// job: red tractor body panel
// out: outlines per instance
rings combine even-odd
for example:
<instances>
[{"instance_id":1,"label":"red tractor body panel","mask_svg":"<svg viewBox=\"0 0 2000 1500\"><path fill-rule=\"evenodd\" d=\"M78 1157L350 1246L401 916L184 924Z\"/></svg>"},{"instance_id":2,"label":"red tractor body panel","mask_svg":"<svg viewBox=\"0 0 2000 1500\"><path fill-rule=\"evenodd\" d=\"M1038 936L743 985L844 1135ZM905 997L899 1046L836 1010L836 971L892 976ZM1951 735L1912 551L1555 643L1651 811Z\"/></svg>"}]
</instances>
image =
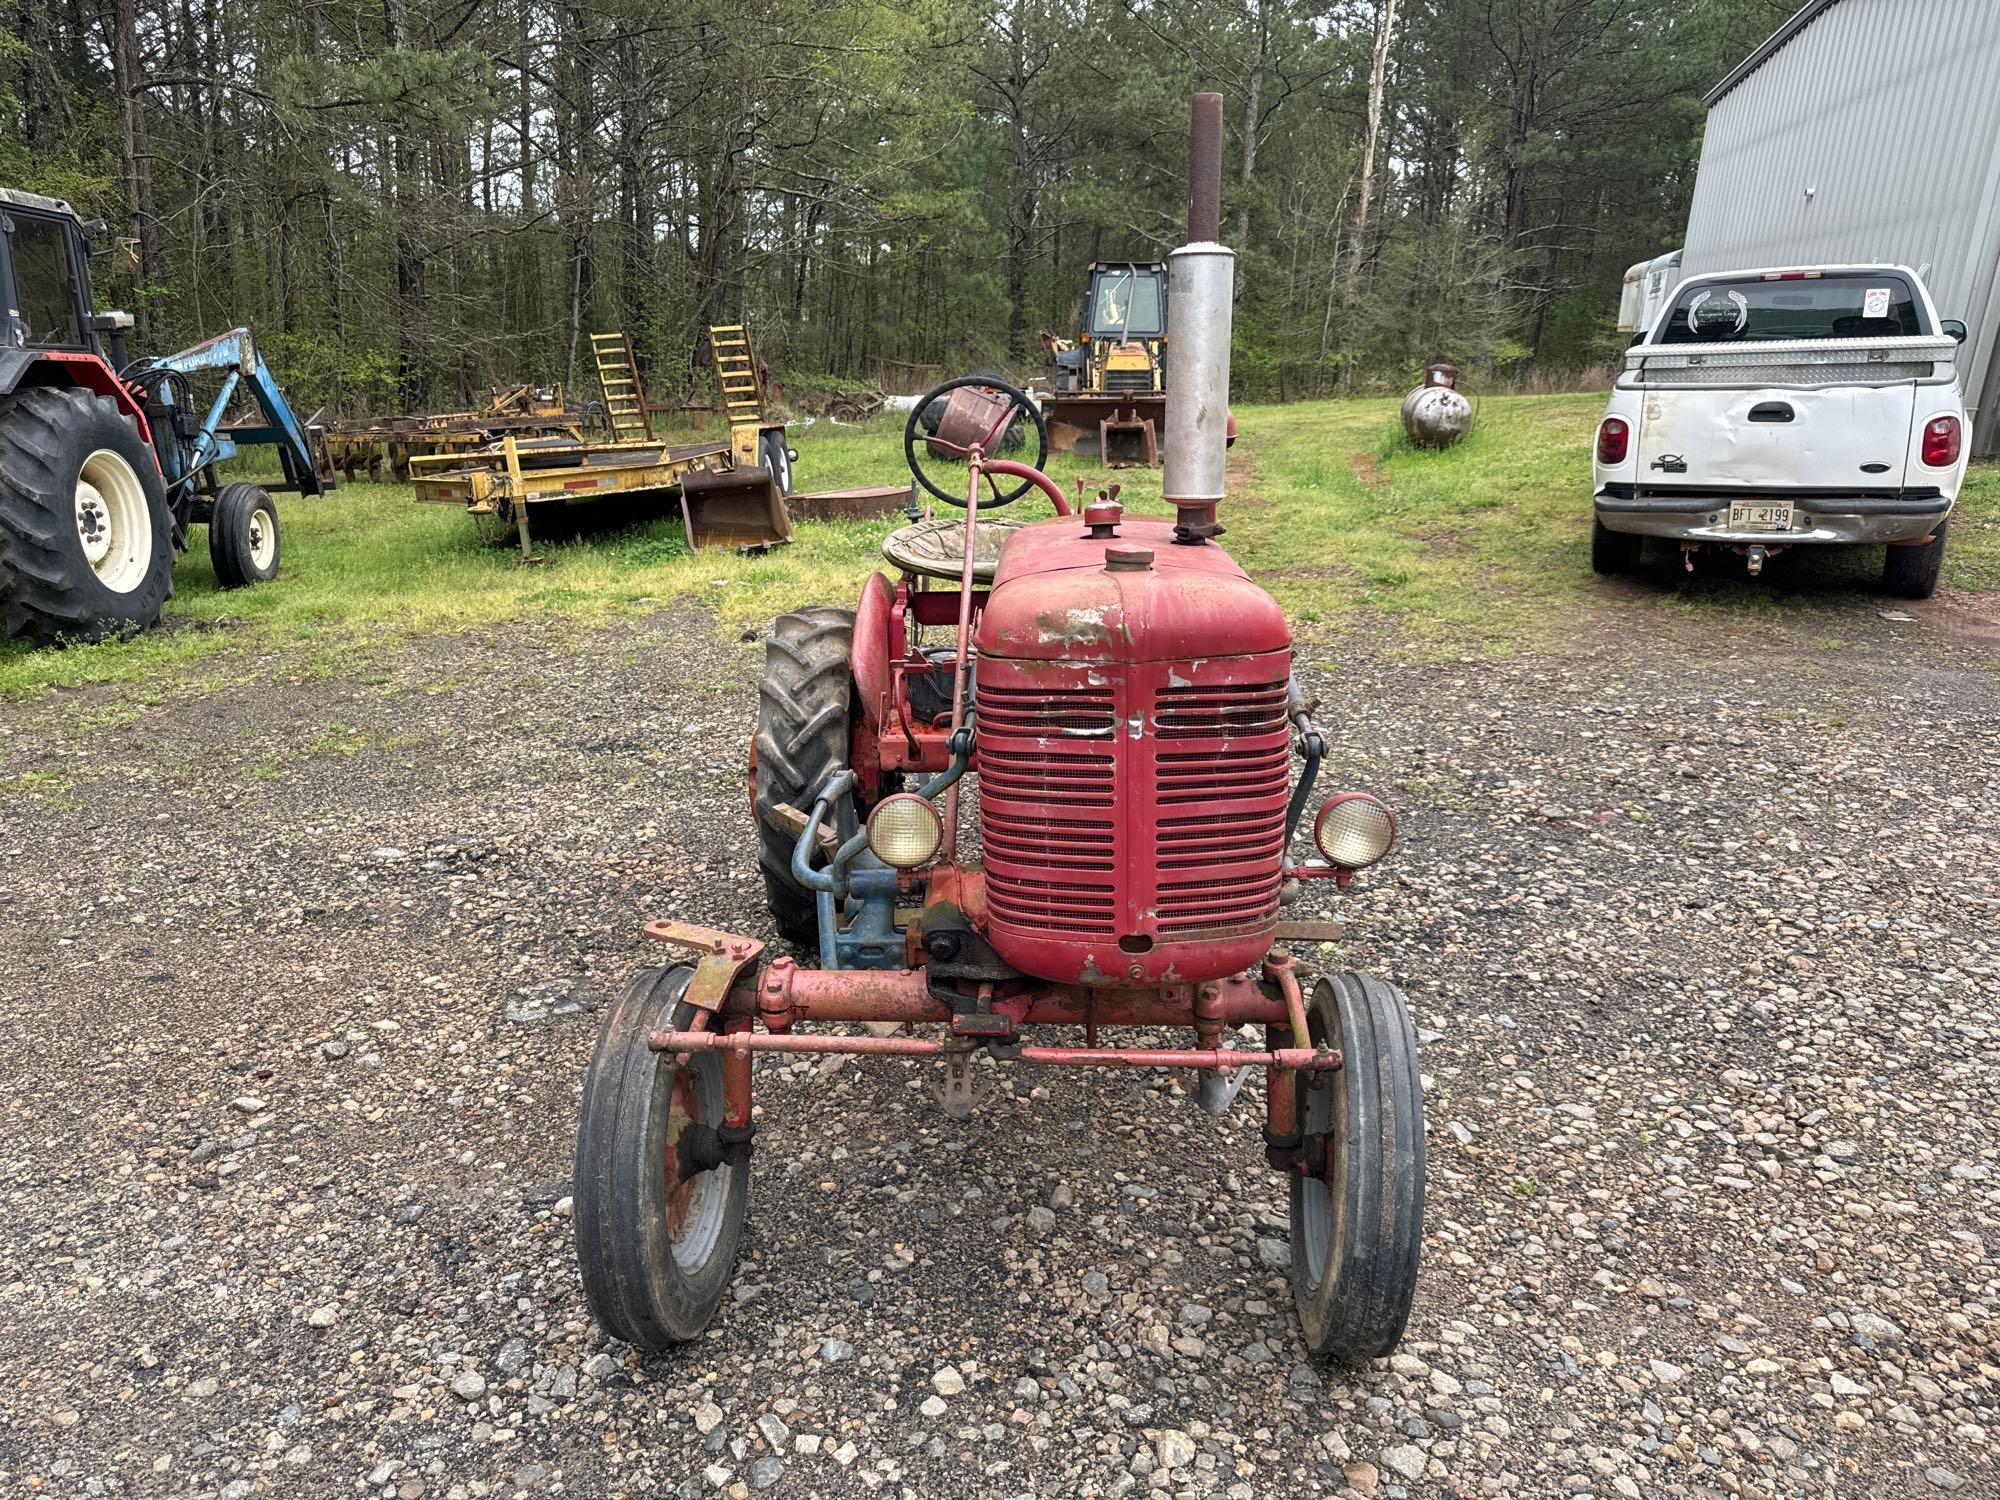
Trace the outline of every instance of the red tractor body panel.
<instances>
[{"instance_id":1,"label":"red tractor body panel","mask_svg":"<svg viewBox=\"0 0 2000 1500\"><path fill-rule=\"evenodd\" d=\"M1026 973L1057 982L1111 986L1202 983L1257 965L1275 941L1288 789L1290 636L1280 609L1220 548L1176 546L1169 521L1129 521L1116 538L1092 537L1075 518L1036 523L1010 538L978 626L977 755L989 940L1001 957ZM1107 549L1128 554L1123 567L1107 566ZM1129 552L1151 548L1150 566Z\"/></svg>"}]
</instances>

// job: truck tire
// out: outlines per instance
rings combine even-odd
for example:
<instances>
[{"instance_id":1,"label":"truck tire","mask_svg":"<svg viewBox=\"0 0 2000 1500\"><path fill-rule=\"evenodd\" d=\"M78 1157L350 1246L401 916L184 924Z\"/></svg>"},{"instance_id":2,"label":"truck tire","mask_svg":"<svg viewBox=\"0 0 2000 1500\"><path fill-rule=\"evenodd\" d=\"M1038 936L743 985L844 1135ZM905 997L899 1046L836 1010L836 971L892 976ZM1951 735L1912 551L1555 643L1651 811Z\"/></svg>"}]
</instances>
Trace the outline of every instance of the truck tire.
<instances>
[{"instance_id":1,"label":"truck tire","mask_svg":"<svg viewBox=\"0 0 2000 1500\"><path fill-rule=\"evenodd\" d=\"M1630 574L1638 569L1642 556L1643 536L1611 531L1599 519L1593 518L1591 557L1593 571L1600 575L1611 576Z\"/></svg>"},{"instance_id":2,"label":"truck tire","mask_svg":"<svg viewBox=\"0 0 2000 1500\"><path fill-rule=\"evenodd\" d=\"M0 634L47 644L88 641L156 626L171 591L173 528L155 455L111 400L79 389L27 388L0 400Z\"/></svg>"},{"instance_id":3,"label":"truck tire","mask_svg":"<svg viewBox=\"0 0 2000 1500\"><path fill-rule=\"evenodd\" d=\"M1938 585L1950 522L1946 519L1939 522L1931 539L1924 544L1911 546L1890 545L1886 549L1882 577L1883 591L1899 597L1919 600L1931 597Z\"/></svg>"},{"instance_id":4,"label":"truck tire","mask_svg":"<svg viewBox=\"0 0 2000 1500\"><path fill-rule=\"evenodd\" d=\"M209 549L217 580L222 588L231 589L269 581L278 573L280 558L280 531L276 507L269 494L261 486L239 482L224 486L214 498L209 526Z\"/></svg>"},{"instance_id":5,"label":"truck tire","mask_svg":"<svg viewBox=\"0 0 2000 1500\"><path fill-rule=\"evenodd\" d=\"M855 614L850 610L819 605L777 617L768 637L753 746L752 790L758 825L759 855L769 910L782 937L807 948L817 947L818 922L814 893L794 880L790 866L796 838L772 819L772 810L781 803L807 813L830 775L848 764L853 681L851 659Z\"/></svg>"}]
</instances>

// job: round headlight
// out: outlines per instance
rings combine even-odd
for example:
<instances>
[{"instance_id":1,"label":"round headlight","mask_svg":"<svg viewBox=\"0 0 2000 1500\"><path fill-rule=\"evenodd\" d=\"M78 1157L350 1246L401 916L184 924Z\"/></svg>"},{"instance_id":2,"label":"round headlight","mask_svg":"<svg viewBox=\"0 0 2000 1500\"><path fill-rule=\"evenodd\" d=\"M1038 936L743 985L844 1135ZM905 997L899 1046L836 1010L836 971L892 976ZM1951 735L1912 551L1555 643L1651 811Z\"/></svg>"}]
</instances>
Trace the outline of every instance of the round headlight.
<instances>
[{"instance_id":1,"label":"round headlight","mask_svg":"<svg viewBox=\"0 0 2000 1500\"><path fill-rule=\"evenodd\" d=\"M1331 796L1319 813L1314 824L1314 841L1329 863L1340 869L1357 870L1376 864L1389 853L1395 838L1395 818L1380 800L1366 793L1350 792Z\"/></svg>"},{"instance_id":2,"label":"round headlight","mask_svg":"<svg viewBox=\"0 0 2000 1500\"><path fill-rule=\"evenodd\" d=\"M868 844L873 853L886 864L896 869L913 869L926 863L935 856L942 841L942 823L937 810L930 801L913 793L898 793L884 799L870 814L867 824Z\"/></svg>"}]
</instances>

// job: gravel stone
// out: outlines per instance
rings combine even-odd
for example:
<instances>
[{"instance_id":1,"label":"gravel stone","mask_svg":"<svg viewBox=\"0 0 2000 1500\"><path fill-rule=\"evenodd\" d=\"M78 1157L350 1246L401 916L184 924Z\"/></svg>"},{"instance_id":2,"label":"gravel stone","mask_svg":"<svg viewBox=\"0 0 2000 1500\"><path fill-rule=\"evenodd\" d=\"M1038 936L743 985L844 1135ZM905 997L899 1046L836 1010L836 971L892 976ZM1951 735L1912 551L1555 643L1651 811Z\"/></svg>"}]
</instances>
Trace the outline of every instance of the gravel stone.
<instances>
[{"instance_id":1,"label":"gravel stone","mask_svg":"<svg viewBox=\"0 0 2000 1500\"><path fill-rule=\"evenodd\" d=\"M1291 1496L1845 1496L1997 1493L1992 1229L2000 1208L2000 787L1992 772L2000 635L1993 598L1948 587L1892 629L1856 576L1774 592L1698 576L1667 603L1664 576L1609 583L1584 632L1514 659L1459 658L1388 623L1298 638L1300 689L1322 702L1329 765L1394 797L1405 844L1342 894L1312 882L1286 916L1342 919L1346 939L1300 957L1401 982L1420 1035L1432 1162L1421 1290L1396 1357L1350 1372L1308 1358L1290 1302L1287 1187L1263 1164L1261 1074L1223 1117L1202 1115L1170 1077L976 1065L982 1096L969 1126L938 1114L929 1062L759 1058L751 1217L729 1298L700 1342L663 1360L611 1343L582 1299L571 1214L575 1105L603 1006L651 951L636 928L656 915L771 938L740 793L761 648L699 609L626 614L603 628L541 622L372 646L353 668L244 642L225 679L108 684L0 703L0 1041L16 1060L0 1125L8 1254L0 1283L10 1479L57 1495L478 1495L745 1496L777 1460L770 1494L857 1500L1099 1495L1158 1500ZM964 1388L946 1399L930 1378L949 1362Z\"/></svg>"}]
</instances>

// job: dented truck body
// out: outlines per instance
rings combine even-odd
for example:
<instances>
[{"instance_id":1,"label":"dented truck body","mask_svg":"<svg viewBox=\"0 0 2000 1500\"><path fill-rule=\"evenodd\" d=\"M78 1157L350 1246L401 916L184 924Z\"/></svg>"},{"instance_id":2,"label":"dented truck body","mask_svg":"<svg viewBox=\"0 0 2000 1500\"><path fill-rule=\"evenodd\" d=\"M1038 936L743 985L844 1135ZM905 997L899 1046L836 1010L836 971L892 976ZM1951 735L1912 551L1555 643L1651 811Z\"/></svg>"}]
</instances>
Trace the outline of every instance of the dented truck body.
<instances>
[{"instance_id":1,"label":"dented truck body","mask_svg":"<svg viewBox=\"0 0 2000 1500\"><path fill-rule=\"evenodd\" d=\"M1654 323L1630 349L1598 430L1594 461L1594 507L1598 533L1677 540L1686 554L1711 544L1744 552L1753 566L1788 547L1823 544L1928 544L1938 537L1956 499L1966 466L1965 413L1956 364L1963 326L1939 318L1917 273L1897 265L1717 273L1684 281Z\"/></svg>"}]
</instances>

